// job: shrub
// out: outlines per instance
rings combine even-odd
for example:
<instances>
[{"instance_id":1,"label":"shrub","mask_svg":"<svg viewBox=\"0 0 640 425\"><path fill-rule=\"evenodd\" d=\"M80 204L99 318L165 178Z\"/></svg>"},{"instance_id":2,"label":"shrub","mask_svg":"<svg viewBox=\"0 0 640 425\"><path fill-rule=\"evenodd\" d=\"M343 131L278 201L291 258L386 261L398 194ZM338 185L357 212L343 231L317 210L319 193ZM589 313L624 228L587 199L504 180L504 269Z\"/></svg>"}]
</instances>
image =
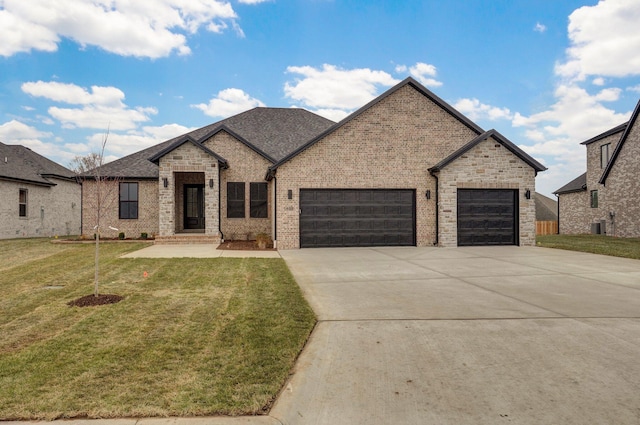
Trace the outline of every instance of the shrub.
<instances>
[{"instance_id":1,"label":"shrub","mask_svg":"<svg viewBox=\"0 0 640 425\"><path fill-rule=\"evenodd\" d=\"M120 232L118 235L118 239L123 240L125 239L125 234L124 232Z\"/></svg>"},{"instance_id":2,"label":"shrub","mask_svg":"<svg viewBox=\"0 0 640 425\"><path fill-rule=\"evenodd\" d=\"M146 232L142 232L141 235L141 239L145 239L145 241L148 237L148 234Z\"/></svg>"}]
</instances>

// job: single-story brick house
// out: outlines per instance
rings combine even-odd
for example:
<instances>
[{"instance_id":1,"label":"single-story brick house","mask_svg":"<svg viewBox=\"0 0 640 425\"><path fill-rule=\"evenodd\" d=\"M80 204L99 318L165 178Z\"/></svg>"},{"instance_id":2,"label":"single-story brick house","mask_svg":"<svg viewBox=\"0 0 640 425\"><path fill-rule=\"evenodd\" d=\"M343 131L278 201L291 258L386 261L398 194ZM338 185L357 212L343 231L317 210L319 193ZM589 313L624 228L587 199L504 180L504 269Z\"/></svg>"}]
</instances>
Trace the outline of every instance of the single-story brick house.
<instances>
[{"instance_id":1,"label":"single-story brick house","mask_svg":"<svg viewBox=\"0 0 640 425\"><path fill-rule=\"evenodd\" d=\"M81 187L78 183L73 172L23 146L15 145L7 145L0 142L0 214L0 239L16 238L45 237L81 234Z\"/></svg>"},{"instance_id":2,"label":"single-story brick house","mask_svg":"<svg viewBox=\"0 0 640 425\"><path fill-rule=\"evenodd\" d=\"M215 242L224 239L252 239L259 233L269 234L280 249L305 247L399 245L427 246L488 245L496 244L533 245L535 241L535 175L546 168L495 130L485 131L412 78L407 78L337 124L303 109L283 108L256 108L207 126L105 165L102 174L122 178L119 207L114 209L107 223L133 236L143 232L156 235L159 242L195 233ZM85 187L83 196L91 196L91 187Z\"/></svg>"},{"instance_id":3,"label":"single-story brick house","mask_svg":"<svg viewBox=\"0 0 640 425\"><path fill-rule=\"evenodd\" d=\"M559 208L559 233L564 234L575 234L598 233L623 237L640 237L640 180L638 176L640 169L640 125L637 121L640 113L640 100L629 121L583 142L587 150L587 171L555 192L558 196Z\"/></svg>"}]
</instances>

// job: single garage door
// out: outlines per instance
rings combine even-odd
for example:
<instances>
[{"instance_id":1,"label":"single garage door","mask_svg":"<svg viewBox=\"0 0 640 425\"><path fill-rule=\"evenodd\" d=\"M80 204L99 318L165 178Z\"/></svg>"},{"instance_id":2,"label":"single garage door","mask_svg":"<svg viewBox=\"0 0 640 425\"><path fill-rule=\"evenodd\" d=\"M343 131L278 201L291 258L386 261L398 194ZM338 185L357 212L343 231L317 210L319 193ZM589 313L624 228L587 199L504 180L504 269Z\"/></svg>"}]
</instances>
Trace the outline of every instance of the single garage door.
<instances>
[{"instance_id":1,"label":"single garage door","mask_svg":"<svg viewBox=\"0 0 640 425\"><path fill-rule=\"evenodd\" d=\"M515 245L517 240L517 232L518 222L517 217L518 207L516 190L473 189L458 189L457 196L457 220L458 246L487 245Z\"/></svg>"},{"instance_id":2,"label":"single garage door","mask_svg":"<svg viewBox=\"0 0 640 425\"><path fill-rule=\"evenodd\" d=\"M300 189L300 247L344 247L367 246L405 246L415 245L415 190L377 189Z\"/></svg>"}]
</instances>

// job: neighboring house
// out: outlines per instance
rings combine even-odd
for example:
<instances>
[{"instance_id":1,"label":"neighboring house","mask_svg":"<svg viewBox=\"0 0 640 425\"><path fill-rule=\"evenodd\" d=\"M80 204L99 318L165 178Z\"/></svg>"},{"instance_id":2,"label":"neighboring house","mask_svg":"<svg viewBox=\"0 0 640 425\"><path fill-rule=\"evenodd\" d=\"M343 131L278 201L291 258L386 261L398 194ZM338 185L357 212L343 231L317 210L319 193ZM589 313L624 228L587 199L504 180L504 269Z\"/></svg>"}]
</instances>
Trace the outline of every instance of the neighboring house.
<instances>
[{"instance_id":1,"label":"neighboring house","mask_svg":"<svg viewBox=\"0 0 640 425\"><path fill-rule=\"evenodd\" d=\"M546 168L495 130L485 131L412 78L408 78L337 124L302 109L256 108L104 165L101 174L122 178L119 207L113 209L109 224L131 235L146 232L166 242L193 234L215 242L221 239L253 239L258 232L270 235L279 249L326 246L414 245L418 246L495 245L533 245L535 241L535 175ZM92 196L88 185L83 196ZM85 233L92 232L85 220Z\"/></svg>"},{"instance_id":2,"label":"neighboring house","mask_svg":"<svg viewBox=\"0 0 640 425\"><path fill-rule=\"evenodd\" d=\"M81 187L77 182L73 172L25 147L0 143L0 215L0 239L32 237L48 237L62 235L81 234Z\"/></svg>"},{"instance_id":3,"label":"neighboring house","mask_svg":"<svg viewBox=\"0 0 640 425\"><path fill-rule=\"evenodd\" d=\"M640 125L637 121L640 113L640 102L639 100L629 122L617 126L582 143L587 148L587 172L578 177L556 191L559 203L559 229L561 234L575 234L598 233L623 237L640 237L640 180L638 176L640 169Z\"/></svg>"}]
</instances>

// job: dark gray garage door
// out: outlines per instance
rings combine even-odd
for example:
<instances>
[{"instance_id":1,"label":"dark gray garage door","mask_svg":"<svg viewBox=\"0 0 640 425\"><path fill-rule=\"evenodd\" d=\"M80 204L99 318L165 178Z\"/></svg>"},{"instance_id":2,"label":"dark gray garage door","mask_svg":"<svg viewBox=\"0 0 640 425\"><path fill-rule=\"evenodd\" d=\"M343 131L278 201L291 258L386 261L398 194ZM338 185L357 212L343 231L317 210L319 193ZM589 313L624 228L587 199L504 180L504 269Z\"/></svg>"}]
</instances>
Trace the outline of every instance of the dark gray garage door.
<instances>
[{"instance_id":1,"label":"dark gray garage door","mask_svg":"<svg viewBox=\"0 0 640 425\"><path fill-rule=\"evenodd\" d=\"M517 240L517 213L518 209L517 200L517 191L513 190L465 189L459 189L457 193L458 246L483 245L515 245Z\"/></svg>"},{"instance_id":2,"label":"dark gray garage door","mask_svg":"<svg viewBox=\"0 0 640 425\"><path fill-rule=\"evenodd\" d=\"M335 247L415 245L415 190L359 189L300 189L300 247Z\"/></svg>"}]
</instances>

